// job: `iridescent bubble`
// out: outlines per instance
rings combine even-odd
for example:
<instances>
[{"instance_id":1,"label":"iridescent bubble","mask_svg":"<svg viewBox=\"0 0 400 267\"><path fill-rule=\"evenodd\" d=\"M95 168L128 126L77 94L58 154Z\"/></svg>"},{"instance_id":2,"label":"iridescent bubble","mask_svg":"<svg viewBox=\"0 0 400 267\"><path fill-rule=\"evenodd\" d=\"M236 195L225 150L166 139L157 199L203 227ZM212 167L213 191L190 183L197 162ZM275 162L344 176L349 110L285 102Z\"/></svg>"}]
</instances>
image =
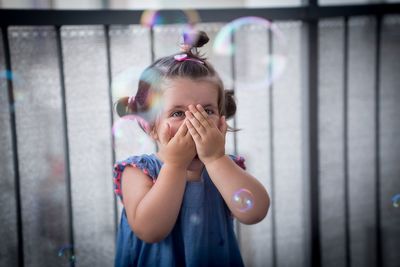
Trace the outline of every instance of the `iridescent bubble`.
<instances>
[{"instance_id":1,"label":"iridescent bubble","mask_svg":"<svg viewBox=\"0 0 400 267\"><path fill-rule=\"evenodd\" d=\"M29 98L29 96L27 96L27 92L23 91L23 81L22 77L18 74L9 70L5 70L0 72L0 87L6 89L7 91L7 81L11 81L13 86L13 92L14 104L13 109L16 105L21 104L24 100Z\"/></svg>"},{"instance_id":2,"label":"iridescent bubble","mask_svg":"<svg viewBox=\"0 0 400 267\"><path fill-rule=\"evenodd\" d=\"M258 17L243 17L234 20L222 27L215 38L213 45L213 53L221 60L230 62L233 56L240 59L240 64L246 64L240 67L241 71L236 71L234 79L231 72L227 73L222 71L220 73L224 81L230 83L234 82L239 89L258 89L268 87L281 76L285 68L287 61L287 46L284 36L277 26L277 25L265 19ZM267 40L271 38L273 43L272 48L272 53L266 50L253 50L261 48L259 46L253 49L252 45L261 43L262 38L265 43L265 48L267 45ZM238 48L238 43L243 43L243 49Z\"/></svg>"},{"instance_id":3,"label":"iridescent bubble","mask_svg":"<svg viewBox=\"0 0 400 267\"><path fill-rule=\"evenodd\" d=\"M393 206L396 208L400 207L400 194L397 194L393 196L392 199Z\"/></svg>"},{"instance_id":4,"label":"iridescent bubble","mask_svg":"<svg viewBox=\"0 0 400 267\"><path fill-rule=\"evenodd\" d=\"M133 114L131 115L136 115L148 122L153 122L160 111L162 106L162 95L160 74L152 69L147 69L144 71L135 67L131 67L116 75L112 83L112 93L114 101L117 105L116 109L122 109L126 115ZM125 102L116 103L123 97L127 98ZM129 103L134 101L136 97L136 105L130 106ZM128 102L128 97L130 98Z\"/></svg>"},{"instance_id":5,"label":"iridescent bubble","mask_svg":"<svg viewBox=\"0 0 400 267\"><path fill-rule=\"evenodd\" d=\"M129 149L131 152L132 150L136 153L148 153L154 150L154 144L150 138L146 133L150 131L150 126L148 122L139 116L135 115L127 115L122 117L115 121L112 128L112 133L114 137L114 142L113 146L115 150L119 146Z\"/></svg>"},{"instance_id":6,"label":"iridescent bubble","mask_svg":"<svg viewBox=\"0 0 400 267\"><path fill-rule=\"evenodd\" d=\"M136 66L132 66L113 76L111 87L113 99L116 100L122 97L129 96L136 93L136 92L140 77L140 75L144 68L142 67Z\"/></svg>"},{"instance_id":7,"label":"iridescent bubble","mask_svg":"<svg viewBox=\"0 0 400 267\"><path fill-rule=\"evenodd\" d=\"M189 218L190 222L195 225L196 225L200 224L201 220L200 216L198 214L194 213L192 213Z\"/></svg>"},{"instance_id":8,"label":"iridescent bubble","mask_svg":"<svg viewBox=\"0 0 400 267\"><path fill-rule=\"evenodd\" d=\"M241 189L240 189L234 193L231 200L233 205L235 208L236 209L241 212L245 212L253 208L254 204L254 197L252 193L248 190L243 188Z\"/></svg>"},{"instance_id":9,"label":"iridescent bubble","mask_svg":"<svg viewBox=\"0 0 400 267\"><path fill-rule=\"evenodd\" d=\"M182 24L190 24L192 25L197 23L200 21L200 17L196 10L177 10L173 11L171 10L167 11L161 10L145 10L142 14L140 19L141 25L150 28L159 25Z\"/></svg>"},{"instance_id":10,"label":"iridescent bubble","mask_svg":"<svg viewBox=\"0 0 400 267\"><path fill-rule=\"evenodd\" d=\"M168 25L179 25L180 34L176 37L181 37L180 40L179 45L184 45L182 44L191 45L197 41L197 35L195 34L196 30L195 25L200 22L200 17L197 11L193 10L167 10L169 11L161 10L147 10L142 13L141 20L141 25L147 28L151 28Z\"/></svg>"},{"instance_id":11,"label":"iridescent bubble","mask_svg":"<svg viewBox=\"0 0 400 267\"><path fill-rule=\"evenodd\" d=\"M76 260L75 255L73 255L73 245L68 244L61 247L58 252L58 256L63 258L70 262L75 262Z\"/></svg>"}]
</instances>

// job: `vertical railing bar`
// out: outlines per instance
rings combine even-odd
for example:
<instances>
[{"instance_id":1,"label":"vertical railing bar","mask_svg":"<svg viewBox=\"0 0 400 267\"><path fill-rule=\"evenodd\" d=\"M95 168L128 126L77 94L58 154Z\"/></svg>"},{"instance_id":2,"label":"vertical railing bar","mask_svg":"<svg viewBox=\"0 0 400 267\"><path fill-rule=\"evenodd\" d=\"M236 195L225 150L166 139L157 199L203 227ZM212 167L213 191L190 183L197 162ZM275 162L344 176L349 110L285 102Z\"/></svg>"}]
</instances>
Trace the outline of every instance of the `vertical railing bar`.
<instances>
[{"instance_id":1,"label":"vertical railing bar","mask_svg":"<svg viewBox=\"0 0 400 267\"><path fill-rule=\"evenodd\" d=\"M13 76L11 60L11 55L10 51L9 42L7 30L7 25L0 28L2 32L6 71L8 96L10 119L11 132L11 136L13 155L13 163L15 180L14 181L15 190L16 210L17 231L18 249L18 266L20 267L24 266L24 252L23 235L22 212L21 202L20 181L19 163L18 156L17 130L16 127L15 104L14 93L13 80Z\"/></svg>"},{"instance_id":2,"label":"vertical railing bar","mask_svg":"<svg viewBox=\"0 0 400 267\"><path fill-rule=\"evenodd\" d=\"M319 267L322 265L321 254L320 217L320 200L319 151L319 94L318 96L319 70L319 20L309 18L303 22L307 23L305 31L305 59L308 65L306 83L306 90L303 99L303 134L304 148L303 146L304 163L303 174L310 179L307 190L309 194L308 212L310 217L310 225L308 229L309 241L306 246L306 253L308 257L305 261L312 267ZM302 0L302 2L307 8L308 16L314 12L318 12L319 5L318 0Z\"/></svg>"},{"instance_id":3,"label":"vertical railing bar","mask_svg":"<svg viewBox=\"0 0 400 267\"><path fill-rule=\"evenodd\" d=\"M381 75L380 77L381 59L381 44L382 16L376 16L376 42L375 61L376 59L375 68L375 133L375 204L376 236L376 266L383 266L383 259L381 227L381 213L380 208L381 198L380 169L381 171L380 152L380 131L381 127L380 114L380 83Z\"/></svg>"},{"instance_id":4,"label":"vertical railing bar","mask_svg":"<svg viewBox=\"0 0 400 267\"><path fill-rule=\"evenodd\" d=\"M318 20L308 20L307 43L308 71L308 90L304 105L305 118L304 122L306 143L306 148L305 146L307 157L306 162L306 166L309 177L309 189L310 195L309 201L310 223L310 262L312 267L317 267L321 266L321 259L320 220L320 210L319 167L319 111L318 88L318 73L319 69L318 62L319 58L318 57L319 50L318 41L318 36L319 32L318 27Z\"/></svg>"},{"instance_id":5,"label":"vertical railing bar","mask_svg":"<svg viewBox=\"0 0 400 267\"><path fill-rule=\"evenodd\" d=\"M349 147L348 143L349 139L348 128L349 123L348 120L349 95L348 88L349 55L349 42L348 17L344 17L344 32L343 47L344 51L343 56L343 118L343 157L344 187L344 213L345 245L345 259L346 267L351 267L351 250L350 243L351 241L350 230L349 191Z\"/></svg>"},{"instance_id":6,"label":"vertical railing bar","mask_svg":"<svg viewBox=\"0 0 400 267\"><path fill-rule=\"evenodd\" d=\"M65 172L66 178L67 200L68 215L69 237L69 241L71 245L71 255L75 255L74 229L73 228L73 210L72 199L71 180L70 159L69 148L68 127L68 123L66 101L66 93L65 78L64 63L62 42L61 33L61 26L56 25L56 35L57 53L59 69L60 81L61 92L62 110L63 134L64 138L64 152L66 165ZM73 267L75 266L75 260L74 258L70 260L70 266Z\"/></svg>"},{"instance_id":7,"label":"vertical railing bar","mask_svg":"<svg viewBox=\"0 0 400 267\"><path fill-rule=\"evenodd\" d=\"M236 53L239 49L235 49L233 53L231 53L230 61L231 67L232 88L234 96L237 97L235 96L236 72ZM240 230L240 225L238 221L236 219L235 224L235 228L237 239L240 249L242 248ZM233 133L233 143L234 155L238 155L237 135L236 131L234 132ZM235 32L232 32L231 37L231 46L235 48ZM237 119L236 114L233 118L233 128L236 129L237 127Z\"/></svg>"},{"instance_id":8,"label":"vertical railing bar","mask_svg":"<svg viewBox=\"0 0 400 267\"><path fill-rule=\"evenodd\" d=\"M274 154L275 156L274 145L274 115L273 110L274 112L273 89L274 89L272 83L268 87L269 109L269 131L270 141L269 139L270 145L270 166L271 188L271 193L270 191L271 199L271 204L270 208L272 212L271 213L271 222L272 234L271 232L272 240L272 266L275 267L277 266L276 229L276 225L275 202L276 199L275 194L275 161ZM272 58L273 50L273 39L272 30L268 29L267 33L268 45L268 57ZM273 67L270 63L268 66L268 75L271 80L273 75L272 70Z\"/></svg>"},{"instance_id":9,"label":"vertical railing bar","mask_svg":"<svg viewBox=\"0 0 400 267\"><path fill-rule=\"evenodd\" d=\"M110 28L109 25L104 25L105 36L106 54L107 65L108 87L108 92L110 111L110 121L111 129L113 128L114 122L113 110L114 110L112 90L112 77L111 54L110 32ZM113 191L114 209L114 223L115 235L113 236L116 236L118 229L118 200L116 194L115 195ZM115 139L113 134L112 131L110 133L112 147L111 154L112 160L112 164L114 164L116 160L116 156L114 148L115 148Z\"/></svg>"}]
</instances>

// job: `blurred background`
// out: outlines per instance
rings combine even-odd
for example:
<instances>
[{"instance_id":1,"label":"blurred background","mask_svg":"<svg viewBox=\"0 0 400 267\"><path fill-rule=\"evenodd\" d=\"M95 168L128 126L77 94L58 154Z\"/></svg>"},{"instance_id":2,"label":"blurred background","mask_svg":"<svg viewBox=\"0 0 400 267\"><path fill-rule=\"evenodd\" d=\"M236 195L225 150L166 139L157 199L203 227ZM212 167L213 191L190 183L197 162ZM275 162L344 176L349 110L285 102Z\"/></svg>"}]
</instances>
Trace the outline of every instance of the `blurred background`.
<instances>
[{"instance_id":1,"label":"blurred background","mask_svg":"<svg viewBox=\"0 0 400 267\"><path fill-rule=\"evenodd\" d=\"M180 1L88 0L84 1L40 0L0 0L0 204L0 266L113 266L116 232L122 206L113 193L112 167L114 162L132 155L155 152L155 146L136 124L134 118L118 118L112 106L119 97L134 95L141 71L157 58L178 52L181 33L190 29L200 29L207 32L211 40L202 50L223 78L226 87L235 91L238 107L236 117L227 123L243 130L227 135L227 153L244 156L249 171L264 184L271 196L271 207L267 218L255 225L236 224L236 231L246 266L364 266L400 266L400 45L400 1L317 0L229 0Z\"/></svg>"}]
</instances>

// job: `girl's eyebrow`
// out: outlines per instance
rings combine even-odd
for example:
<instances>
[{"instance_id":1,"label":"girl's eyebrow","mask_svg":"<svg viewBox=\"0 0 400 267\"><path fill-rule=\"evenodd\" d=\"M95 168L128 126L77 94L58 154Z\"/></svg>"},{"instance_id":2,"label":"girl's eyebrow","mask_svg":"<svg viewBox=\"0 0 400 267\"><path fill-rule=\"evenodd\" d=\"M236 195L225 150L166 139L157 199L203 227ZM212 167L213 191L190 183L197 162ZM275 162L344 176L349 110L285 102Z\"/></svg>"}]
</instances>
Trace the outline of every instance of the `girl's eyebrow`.
<instances>
[{"instance_id":1,"label":"girl's eyebrow","mask_svg":"<svg viewBox=\"0 0 400 267\"><path fill-rule=\"evenodd\" d=\"M204 108L209 107L214 107L212 108L216 107L212 104L206 104L201 106Z\"/></svg>"},{"instance_id":2,"label":"girl's eyebrow","mask_svg":"<svg viewBox=\"0 0 400 267\"><path fill-rule=\"evenodd\" d=\"M187 105L188 106L182 105L175 105L173 106L167 110L180 109L185 109L189 106ZM204 108L209 107L216 107L215 105L211 104L204 104L206 105L200 105Z\"/></svg>"}]
</instances>

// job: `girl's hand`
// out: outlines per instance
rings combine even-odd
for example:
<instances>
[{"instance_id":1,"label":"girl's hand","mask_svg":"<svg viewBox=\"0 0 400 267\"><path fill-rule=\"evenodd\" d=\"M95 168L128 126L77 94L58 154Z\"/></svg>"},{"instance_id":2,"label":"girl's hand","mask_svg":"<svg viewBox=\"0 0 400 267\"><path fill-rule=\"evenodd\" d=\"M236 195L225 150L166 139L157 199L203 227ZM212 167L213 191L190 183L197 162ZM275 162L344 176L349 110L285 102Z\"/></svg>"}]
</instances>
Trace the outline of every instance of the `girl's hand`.
<instances>
[{"instance_id":1,"label":"girl's hand","mask_svg":"<svg viewBox=\"0 0 400 267\"><path fill-rule=\"evenodd\" d=\"M196 149L195 144L192 137L189 132L187 126L185 122L183 122L174 136L171 139L170 126L167 122L165 128L161 132L160 137L160 141L162 145L159 152L160 156L163 158L164 164L167 164L175 166L178 168L182 168L186 169L195 156L196 154Z\"/></svg>"},{"instance_id":2,"label":"girl's hand","mask_svg":"<svg viewBox=\"0 0 400 267\"><path fill-rule=\"evenodd\" d=\"M225 155L225 138L227 130L227 125L225 120L225 116L219 117L219 127L211 120L206 112L202 106L198 104L195 108L193 105L189 105L189 111L186 111L185 114L187 119L186 122L187 127L195 143L197 152L200 159L205 165Z\"/></svg>"}]
</instances>

